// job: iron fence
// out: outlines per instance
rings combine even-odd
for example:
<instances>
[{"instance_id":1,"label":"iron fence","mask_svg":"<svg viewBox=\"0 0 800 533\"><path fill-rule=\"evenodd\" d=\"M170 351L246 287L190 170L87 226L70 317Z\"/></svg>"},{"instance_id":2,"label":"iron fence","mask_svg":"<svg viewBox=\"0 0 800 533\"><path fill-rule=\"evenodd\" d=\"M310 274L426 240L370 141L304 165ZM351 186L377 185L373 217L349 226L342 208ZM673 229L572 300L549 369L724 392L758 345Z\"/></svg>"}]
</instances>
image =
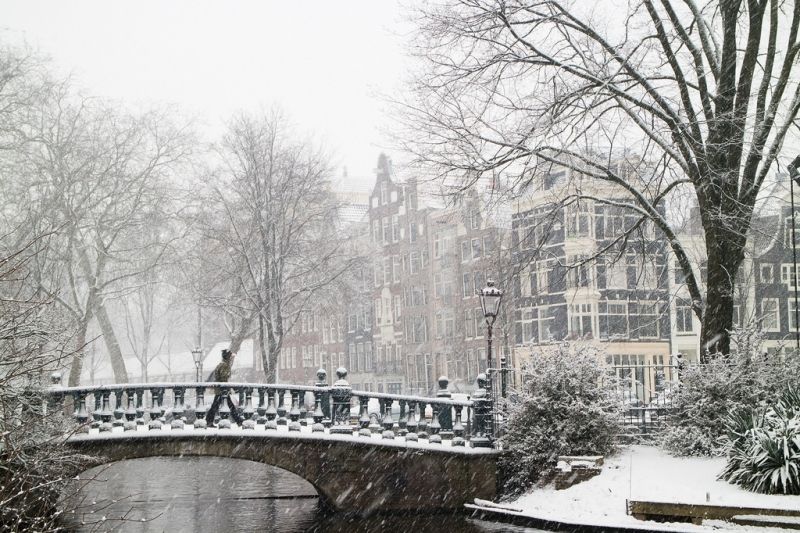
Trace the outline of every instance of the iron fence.
<instances>
[{"instance_id":1,"label":"iron fence","mask_svg":"<svg viewBox=\"0 0 800 533\"><path fill-rule=\"evenodd\" d=\"M620 414L624 434L633 436L656 434L664 428L672 411L672 401L684 368L682 363L674 364L654 364L609 365L606 383L619 399L621 405Z\"/></svg>"}]
</instances>

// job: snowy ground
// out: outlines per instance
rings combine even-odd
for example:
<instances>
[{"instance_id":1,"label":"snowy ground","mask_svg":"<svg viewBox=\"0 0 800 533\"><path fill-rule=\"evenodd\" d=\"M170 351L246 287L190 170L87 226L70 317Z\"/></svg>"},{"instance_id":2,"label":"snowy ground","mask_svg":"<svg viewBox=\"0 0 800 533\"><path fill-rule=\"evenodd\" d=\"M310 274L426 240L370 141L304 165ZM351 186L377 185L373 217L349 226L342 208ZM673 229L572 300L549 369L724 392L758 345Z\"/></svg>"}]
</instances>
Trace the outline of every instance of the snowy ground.
<instances>
[{"instance_id":1,"label":"snowy ground","mask_svg":"<svg viewBox=\"0 0 800 533\"><path fill-rule=\"evenodd\" d=\"M654 447L632 446L623 449L617 456L606 458L601 475L562 491L549 487L536 489L516 500L503 505L536 517L570 523L592 524L609 526L646 528L650 524L655 530L668 531L787 531L782 529L738 526L724 521L704 521L703 526L687 524L664 524L638 520L626 514L626 500L633 500L777 508L800 509L800 496L771 496L747 492L715 478L724 467L725 459L691 458L675 458Z\"/></svg>"}]
</instances>

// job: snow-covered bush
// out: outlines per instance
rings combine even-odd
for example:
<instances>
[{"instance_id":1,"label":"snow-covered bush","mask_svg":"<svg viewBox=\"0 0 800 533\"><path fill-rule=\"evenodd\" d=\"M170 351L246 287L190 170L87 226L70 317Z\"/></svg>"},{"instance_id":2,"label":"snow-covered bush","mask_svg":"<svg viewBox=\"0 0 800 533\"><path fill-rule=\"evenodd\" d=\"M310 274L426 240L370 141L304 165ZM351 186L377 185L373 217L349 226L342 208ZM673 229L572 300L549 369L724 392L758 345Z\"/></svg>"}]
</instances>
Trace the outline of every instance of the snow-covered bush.
<instances>
[{"instance_id":1,"label":"snow-covered bush","mask_svg":"<svg viewBox=\"0 0 800 533\"><path fill-rule=\"evenodd\" d=\"M791 384L800 385L800 362L793 356L768 355L760 350L760 344L753 334L740 331L733 335L733 339L741 339L738 350L725 357L717 357L702 365L689 365L681 372L681 383L671 398L673 411L668 426L662 435L662 446L674 455L719 456L725 454L725 447L720 439L726 432L726 419L731 413L754 408L777 396Z\"/></svg>"},{"instance_id":2,"label":"snow-covered bush","mask_svg":"<svg viewBox=\"0 0 800 533\"><path fill-rule=\"evenodd\" d=\"M520 393L516 401L509 406L510 414L502 444L506 452L500 461L505 494L519 493L540 479L541 475L555 466L558 455L605 455L613 452L615 435L620 432L619 402L610 388L604 385L605 369L597 350L591 347L568 348L563 346L544 350L533 355L531 362L522 372Z\"/></svg>"},{"instance_id":3,"label":"snow-covered bush","mask_svg":"<svg viewBox=\"0 0 800 533\"><path fill-rule=\"evenodd\" d=\"M723 440L728 456L727 466L719 477L756 493L800 495L800 389L787 388L775 404L753 409L746 409L729 415L726 419L726 434Z\"/></svg>"}]
</instances>

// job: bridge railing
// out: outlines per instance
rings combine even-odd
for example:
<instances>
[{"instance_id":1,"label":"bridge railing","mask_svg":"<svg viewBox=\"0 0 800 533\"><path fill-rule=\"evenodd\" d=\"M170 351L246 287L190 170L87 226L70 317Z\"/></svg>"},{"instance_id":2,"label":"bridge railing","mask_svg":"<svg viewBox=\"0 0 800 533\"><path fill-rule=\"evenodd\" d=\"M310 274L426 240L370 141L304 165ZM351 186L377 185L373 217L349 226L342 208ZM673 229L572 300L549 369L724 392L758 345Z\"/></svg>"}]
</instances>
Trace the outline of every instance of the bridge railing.
<instances>
[{"instance_id":1,"label":"bridge railing","mask_svg":"<svg viewBox=\"0 0 800 533\"><path fill-rule=\"evenodd\" d=\"M324 432L334 434L415 442L424 441L458 447L493 447L489 421L490 408L479 388L471 400L453 400L447 390L447 377L440 378L437 397L429 397L389 394L353 390L346 381L347 369L337 369L337 381L329 386L323 369L317 372L318 382L314 386L225 382L174 382L110 385L66 388L55 382L49 391L53 405L68 403L81 433L206 429L210 401L209 388L214 395L221 394L218 412L212 423L221 429L238 427L244 430ZM224 398L229 394L239 399L233 414Z\"/></svg>"}]
</instances>

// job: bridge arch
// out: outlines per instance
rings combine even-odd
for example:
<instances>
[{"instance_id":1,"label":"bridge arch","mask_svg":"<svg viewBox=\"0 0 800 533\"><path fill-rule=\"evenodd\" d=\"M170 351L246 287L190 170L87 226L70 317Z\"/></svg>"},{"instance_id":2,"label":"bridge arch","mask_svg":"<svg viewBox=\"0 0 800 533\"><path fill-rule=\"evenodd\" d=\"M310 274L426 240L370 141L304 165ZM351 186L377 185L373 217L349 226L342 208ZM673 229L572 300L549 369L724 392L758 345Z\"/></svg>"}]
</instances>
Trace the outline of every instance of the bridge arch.
<instances>
[{"instance_id":1,"label":"bridge arch","mask_svg":"<svg viewBox=\"0 0 800 533\"><path fill-rule=\"evenodd\" d=\"M207 456L250 460L283 469L304 479L314 487L324 505L332 509L363 514L378 511L398 511L460 508L474 498L493 498L495 490L496 453L476 453L468 448L457 452L429 447L388 445L372 439L334 438L313 438L309 436L280 434L258 434L241 431L215 432L164 432L160 434L146 433L119 433L77 436L68 441L68 445L83 453L98 457L104 464L133 458Z\"/></svg>"}]
</instances>

